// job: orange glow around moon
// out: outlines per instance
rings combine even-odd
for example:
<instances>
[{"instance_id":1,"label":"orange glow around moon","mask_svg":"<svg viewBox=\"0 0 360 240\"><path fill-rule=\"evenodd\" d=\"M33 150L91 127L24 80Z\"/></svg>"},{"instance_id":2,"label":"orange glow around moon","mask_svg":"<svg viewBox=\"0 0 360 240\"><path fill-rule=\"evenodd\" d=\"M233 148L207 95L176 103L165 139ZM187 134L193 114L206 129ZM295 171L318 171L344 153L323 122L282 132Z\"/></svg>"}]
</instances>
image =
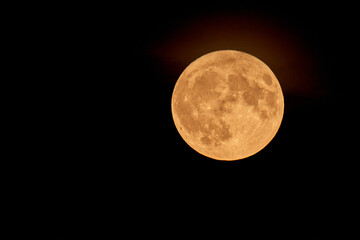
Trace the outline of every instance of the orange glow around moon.
<instances>
[{"instance_id":1,"label":"orange glow around moon","mask_svg":"<svg viewBox=\"0 0 360 240\"><path fill-rule=\"evenodd\" d=\"M231 50L223 50L209 53L197 59L188 66L180 76L173 91L171 107L173 119L176 127L181 136L188 145L201 154L214 159L229 161L241 159L251 156L263 149L275 136L280 126L284 111L284 98L279 82L274 74L267 65L255 57L243 52Z\"/></svg>"},{"instance_id":2,"label":"orange glow around moon","mask_svg":"<svg viewBox=\"0 0 360 240\"><path fill-rule=\"evenodd\" d=\"M182 70L191 62L195 59L209 52L225 49L241 49L242 51L250 53L263 61L275 72L281 85L282 90L285 94L292 95L301 95L312 96L320 94L326 91L319 78L319 62L317 59L316 53L302 36L283 22L280 22L273 18L257 13L232 14L208 13L207 15L192 19L192 21L180 23L175 27L159 41L155 41L154 45L149 52L158 62L169 77L165 79L172 82L176 80Z\"/></svg>"}]
</instances>

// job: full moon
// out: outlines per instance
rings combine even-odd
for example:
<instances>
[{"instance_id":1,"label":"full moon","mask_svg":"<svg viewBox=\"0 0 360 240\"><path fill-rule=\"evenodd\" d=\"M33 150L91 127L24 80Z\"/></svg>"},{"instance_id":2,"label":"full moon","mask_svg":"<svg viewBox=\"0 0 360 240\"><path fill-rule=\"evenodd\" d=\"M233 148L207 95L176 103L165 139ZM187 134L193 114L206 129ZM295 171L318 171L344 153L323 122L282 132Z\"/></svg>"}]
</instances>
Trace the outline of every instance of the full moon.
<instances>
[{"instance_id":1,"label":"full moon","mask_svg":"<svg viewBox=\"0 0 360 240\"><path fill-rule=\"evenodd\" d=\"M257 58L244 52L232 50L222 50L205 54L190 64L182 73L176 83L172 94L171 109L174 122L177 130L186 143L198 153L217 160L230 161L243 159L253 155L262 150L275 136L281 124L284 111L284 99L280 84L274 74L267 65Z\"/></svg>"}]
</instances>

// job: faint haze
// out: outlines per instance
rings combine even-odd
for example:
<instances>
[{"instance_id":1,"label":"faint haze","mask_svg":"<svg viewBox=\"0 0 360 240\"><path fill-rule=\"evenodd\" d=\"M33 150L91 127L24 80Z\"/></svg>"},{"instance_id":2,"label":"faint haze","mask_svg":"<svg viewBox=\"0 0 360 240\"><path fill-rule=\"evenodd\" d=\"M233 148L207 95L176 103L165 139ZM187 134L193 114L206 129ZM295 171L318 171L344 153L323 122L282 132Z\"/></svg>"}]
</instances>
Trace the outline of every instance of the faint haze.
<instances>
[{"instance_id":1,"label":"faint haze","mask_svg":"<svg viewBox=\"0 0 360 240\"><path fill-rule=\"evenodd\" d=\"M217 50L224 50L229 49L241 51L248 53L258 58L270 67L277 77L282 87L284 94L299 95L321 95L325 88L320 84L317 61L305 39L300 38L296 33L280 22L261 15L219 15L209 14L211 15L195 18L193 21L180 24L177 28L171 31L160 40L154 43L154 47L150 48L149 53L157 59L165 72L168 71L169 77L168 81L175 82L183 70L193 61L204 54Z\"/></svg>"}]
</instances>

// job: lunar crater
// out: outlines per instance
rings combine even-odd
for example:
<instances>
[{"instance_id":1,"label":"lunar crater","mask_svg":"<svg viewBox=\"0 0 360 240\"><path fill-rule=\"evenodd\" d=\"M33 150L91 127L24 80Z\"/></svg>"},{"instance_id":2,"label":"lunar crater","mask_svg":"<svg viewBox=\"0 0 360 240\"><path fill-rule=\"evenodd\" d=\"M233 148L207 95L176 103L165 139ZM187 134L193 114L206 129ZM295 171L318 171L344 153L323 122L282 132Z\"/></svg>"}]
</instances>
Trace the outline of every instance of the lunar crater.
<instances>
[{"instance_id":1,"label":"lunar crater","mask_svg":"<svg viewBox=\"0 0 360 240\"><path fill-rule=\"evenodd\" d=\"M271 86L272 84L272 79L270 75L266 73L264 73L262 78L263 78L264 81L266 85L267 85Z\"/></svg>"},{"instance_id":2,"label":"lunar crater","mask_svg":"<svg viewBox=\"0 0 360 240\"><path fill-rule=\"evenodd\" d=\"M205 125L205 129L204 129L200 132L203 136L199 139L205 144L211 146L218 146L223 142L229 140L227 139L231 139L232 135L230 131L230 126L225 121L221 119L217 119L212 117L208 117L207 119L209 123L209 124Z\"/></svg>"},{"instance_id":3,"label":"lunar crater","mask_svg":"<svg viewBox=\"0 0 360 240\"><path fill-rule=\"evenodd\" d=\"M244 90L248 88L249 84L246 78L241 74L235 75L231 74L227 79L228 79L228 85L230 90L233 91L240 91Z\"/></svg>"}]
</instances>

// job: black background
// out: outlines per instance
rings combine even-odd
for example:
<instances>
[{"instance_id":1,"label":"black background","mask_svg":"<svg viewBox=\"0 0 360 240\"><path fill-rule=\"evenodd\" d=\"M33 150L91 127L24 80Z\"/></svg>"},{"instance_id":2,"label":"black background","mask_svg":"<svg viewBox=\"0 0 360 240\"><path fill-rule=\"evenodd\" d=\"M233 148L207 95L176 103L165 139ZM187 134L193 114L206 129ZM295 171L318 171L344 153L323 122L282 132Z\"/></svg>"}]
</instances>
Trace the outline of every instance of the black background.
<instances>
[{"instance_id":1,"label":"black background","mask_svg":"<svg viewBox=\"0 0 360 240\"><path fill-rule=\"evenodd\" d=\"M359 229L357 199L359 162L354 152L357 146L356 128L358 115L356 103L358 39L355 6L331 3L320 6L302 3L274 4L255 4L223 1L216 3L143 3L104 5L79 4L24 7L21 13L16 11L3 21L1 30L6 42L3 49L7 52L3 67L10 73L11 93L10 102L16 104L14 121L19 132L15 139L21 143L14 153L24 154L29 176L20 182L20 192L25 191L17 203L24 208L22 215L25 223L30 226L26 232L29 236L50 239L74 239L94 237L106 239L136 239L152 237L159 239L209 238L228 239L261 239L265 237L281 239L354 239ZM260 15L284 26L315 56L310 62L315 63L317 83L322 92L284 91L285 111L281 127L273 141L259 153L242 161L228 162L212 160L197 153L183 141L173 124L170 105L172 91L177 78L190 62L177 63L155 54L157 47L165 42L179 30L197 21L205 22L215 14L218 19L246 15L250 23ZM200 54L230 47L215 43L212 48ZM281 83L281 69L276 73ZM292 74L302 74L293 70Z\"/></svg>"}]
</instances>

